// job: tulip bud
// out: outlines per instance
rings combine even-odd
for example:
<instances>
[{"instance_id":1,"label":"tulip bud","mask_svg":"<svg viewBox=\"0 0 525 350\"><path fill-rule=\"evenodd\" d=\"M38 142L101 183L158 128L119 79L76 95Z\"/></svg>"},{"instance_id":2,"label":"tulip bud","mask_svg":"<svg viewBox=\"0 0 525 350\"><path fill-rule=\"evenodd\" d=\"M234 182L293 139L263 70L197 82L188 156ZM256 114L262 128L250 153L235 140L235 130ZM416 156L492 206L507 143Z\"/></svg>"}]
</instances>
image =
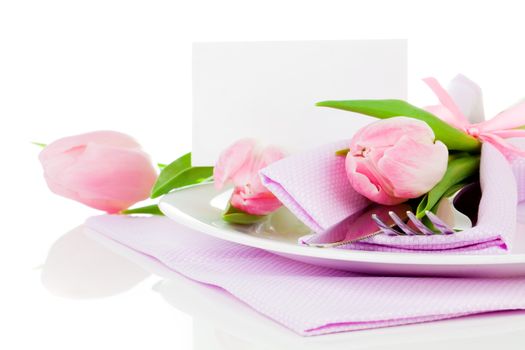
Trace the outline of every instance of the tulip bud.
<instances>
[{"instance_id":1,"label":"tulip bud","mask_svg":"<svg viewBox=\"0 0 525 350\"><path fill-rule=\"evenodd\" d=\"M129 136L121 133L110 131L98 131L89 133L67 137L55 141L44 148L39 156L44 172L45 179L51 191L59 195L75 200L91 207L111 213L115 213L127 208L137 202L148 198L152 187L156 180L157 174L147 154L142 151L139 144Z\"/></svg>"},{"instance_id":2,"label":"tulip bud","mask_svg":"<svg viewBox=\"0 0 525 350\"><path fill-rule=\"evenodd\" d=\"M233 144L222 152L214 168L214 175L215 186L219 189L229 182L233 183L234 187L234 191L231 200L231 205L236 208L246 213L254 215L266 215L278 209L281 205L280 201L268 190L264 187L260 179L259 170L284 157L283 153L278 149L271 146L260 149L255 141L250 139L241 139Z\"/></svg>"},{"instance_id":3,"label":"tulip bud","mask_svg":"<svg viewBox=\"0 0 525 350\"><path fill-rule=\"evenodd\" d=\"M433 130L424 122L416 119L404 117L395 117L374 122L360 129L351 140L346 158L346 171L352 187L359 193L377 203L388 205L394 205L405 201L411 198L416 198L430 191L443 177L447 168L448 156L448 148L440 141L436 141Z\"/></svg>"}]
</instances>

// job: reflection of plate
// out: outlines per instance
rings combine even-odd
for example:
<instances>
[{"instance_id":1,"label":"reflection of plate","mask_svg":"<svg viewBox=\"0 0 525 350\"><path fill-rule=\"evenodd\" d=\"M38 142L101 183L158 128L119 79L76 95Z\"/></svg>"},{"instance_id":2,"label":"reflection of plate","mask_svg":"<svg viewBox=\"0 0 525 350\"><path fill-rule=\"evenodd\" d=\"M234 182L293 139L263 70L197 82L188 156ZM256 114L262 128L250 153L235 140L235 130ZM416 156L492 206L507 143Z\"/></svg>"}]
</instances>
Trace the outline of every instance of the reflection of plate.
<instances>
[{"instance_id":1,"label":"reflection of plate","mask_svg":"<svg viewBox=\"0 0 525 350\"><path fill-rule=\"evenodd\" d=\"M306 229L292 216L284 210L277 214L272 222L249 228L230 225L221 220L221 204L228 196L218 197L213 185L208 183L182 189L167 195L160 202L159 207L166 215L179 223L217 238L266 250L296 260L311 264L358 272L395 275L434 275L457 276L496 276L525 275L525 205L518 210L523 223L518 223L518 233L519 241L515 243L514 250L510 254L494 255L430 254L414 253L367 252L340 249L307 247L298 245L296 240L306 233Z\"/></svg>"}]
</instances>

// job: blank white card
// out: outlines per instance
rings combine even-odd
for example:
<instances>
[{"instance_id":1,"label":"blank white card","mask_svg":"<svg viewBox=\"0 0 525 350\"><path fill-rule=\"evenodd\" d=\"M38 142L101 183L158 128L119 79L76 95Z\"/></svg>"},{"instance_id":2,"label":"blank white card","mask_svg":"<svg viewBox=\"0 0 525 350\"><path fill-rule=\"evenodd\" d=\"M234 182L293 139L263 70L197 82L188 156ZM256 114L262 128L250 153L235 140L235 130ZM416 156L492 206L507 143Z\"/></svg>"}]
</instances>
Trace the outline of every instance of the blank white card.
<instances>
[{"instance_id":1,"label":"blank white card","mask_svg":"<svg viewBox=\"0 0 525 350\"><path fill-rule=\"evenodd\" d=\"M314 106L317 101L332 100L378 98L407 98L407 45L405 40L353 40L347 41L236 42L210 43L195 43L193 47L193 165L213 165L221 151L237 139L247 137L257 138L264 144L278 145L291 152L312 148L322 144L348 138L369 120L353 113Z\"/></svg>"}]
</instances>

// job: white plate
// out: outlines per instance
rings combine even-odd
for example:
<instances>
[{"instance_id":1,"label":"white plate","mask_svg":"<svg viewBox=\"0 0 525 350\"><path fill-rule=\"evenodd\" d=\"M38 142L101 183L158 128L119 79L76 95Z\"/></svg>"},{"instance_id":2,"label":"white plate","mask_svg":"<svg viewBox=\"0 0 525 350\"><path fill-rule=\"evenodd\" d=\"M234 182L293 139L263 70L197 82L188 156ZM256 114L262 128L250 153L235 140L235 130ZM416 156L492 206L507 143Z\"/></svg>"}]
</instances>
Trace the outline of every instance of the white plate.
<instances>
[{"instance_id":1,"label":"white plate","mask_svg":"<svg viewBox=\"0 0 525 350\"><path fill-rule=\"evenodd\" d=\"M162 212L175 221L186 226L217 238L265 250L292 259L310 264L357 272L390 275L418 275L486 277L525 276L525 219L518 223L518 239L511 253L499 255L482 255L403 253L356 251L343 249L306 247L297 244L298 238L308 232L295 218L285 210L281 210L272 221L272 225L264 224L255 229L224 223L221 218L221 209L229 194L218 195L212 184L207 183L182 189L164 196L159 205ZM520 218L525 218L525 206L519 206Z\"/></svg>"}]
</instances>

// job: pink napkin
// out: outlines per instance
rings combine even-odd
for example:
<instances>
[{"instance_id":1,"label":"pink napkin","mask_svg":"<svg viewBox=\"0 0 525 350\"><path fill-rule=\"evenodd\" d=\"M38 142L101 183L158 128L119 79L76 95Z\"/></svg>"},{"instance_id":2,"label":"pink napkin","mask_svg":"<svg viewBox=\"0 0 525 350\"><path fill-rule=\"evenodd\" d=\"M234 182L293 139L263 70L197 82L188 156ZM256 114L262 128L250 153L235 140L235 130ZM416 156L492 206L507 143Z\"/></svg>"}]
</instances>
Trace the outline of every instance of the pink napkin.
<instances>
[{"instance_id":1,"label":"pink napkin","mask_svg":"<svg viewBox=\"0 0 525 350\"><path fill-rule=\"evenodd\" d=\"M500 310L516 310L525 308L525 278L503 279L419 278L365 276L296 262L264 251L216 239L181 226L164 217L150 217L99 216L88 219L86 225L104 236L129 248L157 260L160 264L198 282L223 288L237 298L262 314L303 336L417 323Z\"/></svg>"},{"instance_id":2,"label":"pink napkin","mask_svg":"<svg viewBox=\"0 0 525 350\"><path fill-rule=\"evenodd\" d=\"M286 158L269 166L261 171L262 182L300 219L317 233L309 239L313 242L334 242L333 232L327 230L364 209L370 203L351 188L346 177L344 166L344 158L335 156L334 152L345 147L346 142L340 142L314 150ZM523 188L517 189L514 171L519 179L525 176L525 166L512 167L503 155L492 145L484 144L482 148L480 179L483 194L478 214L478 225L472 228L450 235L418 236L397 236L379 235L339 248L380 251L411 251L418 252L433 251L437 252L488 253L504 253L511 248L516 228L516 208L518 191L522 197Z\"/></svg>"}]
</instances>

